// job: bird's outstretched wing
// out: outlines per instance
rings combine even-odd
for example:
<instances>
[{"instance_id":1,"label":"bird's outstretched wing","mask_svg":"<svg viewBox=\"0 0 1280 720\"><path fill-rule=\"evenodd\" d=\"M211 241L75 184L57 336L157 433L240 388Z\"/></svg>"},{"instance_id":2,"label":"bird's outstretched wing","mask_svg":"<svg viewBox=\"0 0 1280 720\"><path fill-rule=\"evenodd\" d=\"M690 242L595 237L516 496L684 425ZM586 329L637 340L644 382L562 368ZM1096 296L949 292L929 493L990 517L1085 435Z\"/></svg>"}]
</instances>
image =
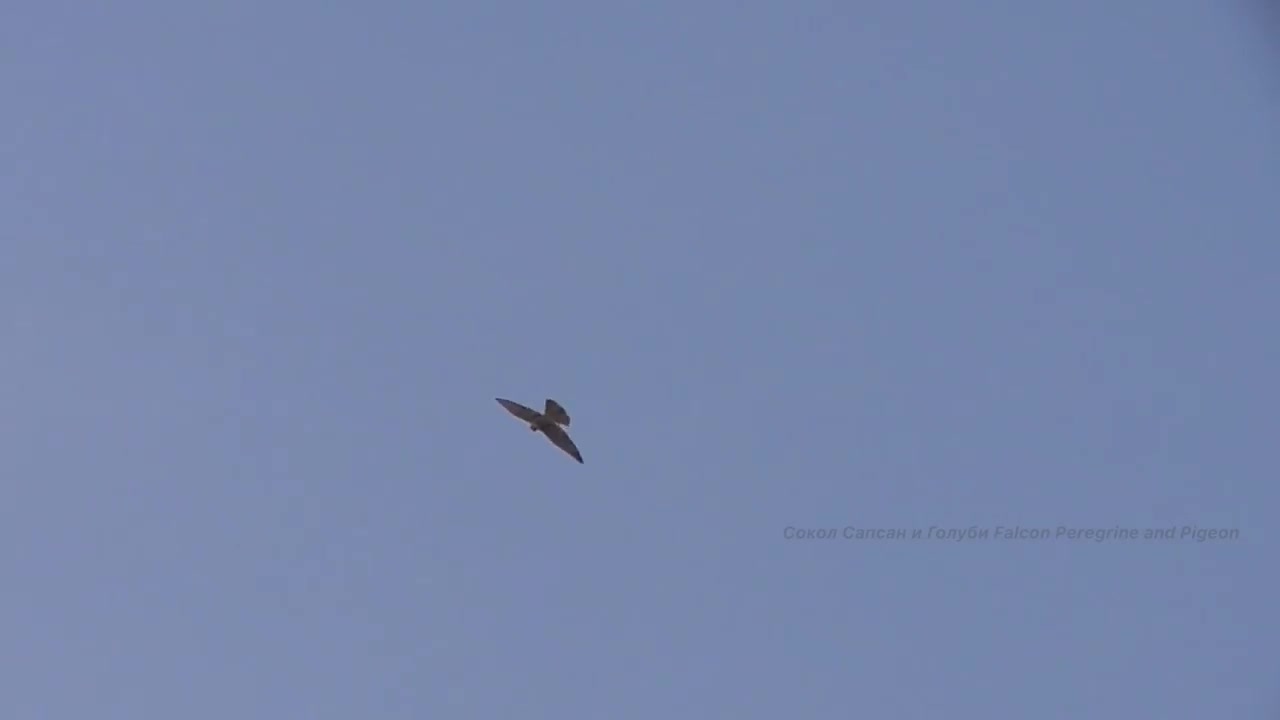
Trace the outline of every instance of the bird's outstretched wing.
<instances>
[{"instance_id":1,"label":"bird's outstretched wing","mask_svg":"<svg viewBox=\"0 0 1280 720\"><path fill-rule=\"evenodd\" d=\"M543 414L554 422L567 427L570 425L570 417L564 407L552 399L548 398L545 402L545 408Z\"/></svg>"},{"instance_id":2,"label":"bird's outstretched wing","mask_svg":"<svg viewBox=\"0 0 1280 720\"><path fill-rule=\"evenodd\" d=\"M543 433L551 442L577 460L580 464L584 464L582 456L573 442L563 428L558 425L552 424L542 428Z\"/></svg>"},{"instance_id":3,"label":"bird's outstretched wing","mask_svg":"<svg viewBox=\"0 0 1280 720\"><path fill-rule=\"evenodd\" d=\"M530 408L509 400L500 398L496 398L497 402L513 415L527 422L535 422L541 415Z\"/></svg>"}]
</instances>

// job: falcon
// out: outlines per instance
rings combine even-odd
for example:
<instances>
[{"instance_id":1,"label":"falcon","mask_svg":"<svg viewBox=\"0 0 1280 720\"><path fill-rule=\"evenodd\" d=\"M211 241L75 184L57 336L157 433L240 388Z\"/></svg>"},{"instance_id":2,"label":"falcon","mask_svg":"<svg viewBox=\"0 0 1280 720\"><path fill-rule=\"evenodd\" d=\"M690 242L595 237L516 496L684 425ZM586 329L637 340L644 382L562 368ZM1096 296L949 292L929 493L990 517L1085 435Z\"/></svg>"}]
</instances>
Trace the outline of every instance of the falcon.
<instances>
[{"instance_id":1,"label":"falcon","mask_svg":"<svg viewBox=\"0 0 1280 720\"><path fill-rule=\"evenodd\" d=\"M583 465L582 455L563 428L570 425L570 417L563 407L553 399L546 399L544 409L542 413L510 400L500 398L496 398L497 402L514 416L529 423L530 430L534 432L541 431L551 442Z\"/></svg>"}]
</instances>

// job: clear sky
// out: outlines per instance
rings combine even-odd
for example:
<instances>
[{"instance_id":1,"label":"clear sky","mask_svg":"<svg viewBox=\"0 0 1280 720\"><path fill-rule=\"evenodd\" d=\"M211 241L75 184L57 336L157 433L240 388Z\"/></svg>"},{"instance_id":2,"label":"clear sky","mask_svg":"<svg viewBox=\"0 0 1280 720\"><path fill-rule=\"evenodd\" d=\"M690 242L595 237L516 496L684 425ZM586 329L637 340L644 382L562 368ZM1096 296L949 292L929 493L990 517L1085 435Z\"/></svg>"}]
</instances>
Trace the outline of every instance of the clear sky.
<instances>
[{"instance_id":1,"label":"clear sky","mask_svg":"<svg viewBox=\"0 0 1280 720\"><path fill-rule=\"evenodd\" d=\"M1276 718L1280 713L1277 453L1280 347L1280 50L1245 5L1191 0L769 2L103 3L17 0L0 26L0 408L0 714L7 719L652 718ZM499 408L494 397L565 404L586 463L580 466ZM1066 540L1056 528L1220 528L1239 531L1230 540ZM912 540L931 528L1049 528L1044 540ZM903 529L906 539L844 540L843 528ZM787 528L836 528L835 540L787 540Z\"/></svg>"}]
</instances>

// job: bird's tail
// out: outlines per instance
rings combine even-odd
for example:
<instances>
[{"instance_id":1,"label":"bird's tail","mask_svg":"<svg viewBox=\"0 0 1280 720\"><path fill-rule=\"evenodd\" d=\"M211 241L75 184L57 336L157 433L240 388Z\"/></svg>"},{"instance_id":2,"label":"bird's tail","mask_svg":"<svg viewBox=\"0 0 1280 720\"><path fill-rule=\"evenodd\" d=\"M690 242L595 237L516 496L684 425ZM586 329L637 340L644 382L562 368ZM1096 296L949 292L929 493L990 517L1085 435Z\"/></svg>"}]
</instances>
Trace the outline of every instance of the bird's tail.
<instances>
[{"instance_id":1,"label":"bird's tail","mask_svg":"<svg viewBox=\"0 0 1280 720\"><path fill-rule=\"evenodd\" d=\"M563 407L554 400L547 398L545 404L544 415L553 421L560 425L569 426L571 421L570 417Z\"/></svg>"}]
</instances>

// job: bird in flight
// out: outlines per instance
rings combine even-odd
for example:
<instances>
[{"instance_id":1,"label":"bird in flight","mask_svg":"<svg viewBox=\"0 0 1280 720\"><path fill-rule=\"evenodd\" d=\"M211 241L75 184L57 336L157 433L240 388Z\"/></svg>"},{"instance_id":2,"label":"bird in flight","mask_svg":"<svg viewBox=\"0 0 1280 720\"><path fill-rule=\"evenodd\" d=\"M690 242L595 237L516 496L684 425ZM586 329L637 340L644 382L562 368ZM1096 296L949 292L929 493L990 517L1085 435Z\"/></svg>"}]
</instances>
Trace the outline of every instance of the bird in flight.
<instances>
[{"instance_id":1,"label":"bird in flight","mask_svg":"<svg viewBox=\"0 0 1280 720\"><path fill-rule=\"evenodd\" d=\"M544 411L540 413L528 407L506 399L496 398L497 402L514 416L529 423L530 430L536 432L541 431L550 441L580 463L584 463L582 456L564 429L570 425L570 417L562 406L552 399L546 399Z\"/></svg>"}]
</instances>

